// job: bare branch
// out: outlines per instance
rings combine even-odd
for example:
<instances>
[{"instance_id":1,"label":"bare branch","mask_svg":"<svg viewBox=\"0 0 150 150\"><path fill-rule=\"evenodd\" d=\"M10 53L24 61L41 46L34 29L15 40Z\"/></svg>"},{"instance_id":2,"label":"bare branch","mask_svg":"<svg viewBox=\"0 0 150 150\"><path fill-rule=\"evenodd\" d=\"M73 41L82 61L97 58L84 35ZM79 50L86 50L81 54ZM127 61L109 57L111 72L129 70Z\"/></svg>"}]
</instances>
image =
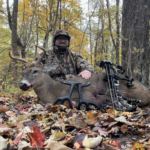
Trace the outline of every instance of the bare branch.
<instances>
[{"instance_id":1,"label":"bare branch","mask_svg":"<svg viewBox=\"0 0 150 150\"><path fill-rule=\"evenodd\" d=\"M7 16L8 18L8 15L2 10L0 10L0 12L1 12Z\"/></svg>"},{"instance_id":2,"label":"bare branch","mask_svg":"<svg viewBox=\"0 0 150 150\"><path fill-rule=\"evenodd\" d=\"M36 5L33 13L31 22L30 26L30 30L28 35L28 39L27 43L25 43L26 46L29 41L31 32L32 32L32 27L33 21L35 14L38 2L38 0L36 0Z\"/></svg>"},{"instance_id":3,"label":"bare branch","mask_svg":"<svg viewBox=\"0 0 150 150\"><path fill-rule=\"evenodd\" d=\"M57 5L56 15L55 20L54 27L53 36L54 34L56 29L56 25L58 14L59 4L59 0L58 0Z\"/></svg>"},{"instance_id":4,"label":"bare branch","mask_svg":"<svg viewBox=\"0 0 150 150\"><path fill-rule=\"evenodd\" d=\"M12 30L12 18L10 12L9 4L9 0L7 0L7 7L8 19L10 30Z\"/></svg>"},{"instance_id":5,"label":"bare branch","mask_svg":"<svg viewBox=\"0 0 150 150\"><path fill-rule=\"evenodd\" d=\"M50 31L52 31L52 29L50 29L52 16L52 12L51 14L53 4L53 0L51 0L50 10L49 17L49 24L48 28L46 32L45 39L45 47L47 50L48 46L48 40Z\"/></svg>"},{"instance_id":6,"label":"bare branch","mask_svg":"<svg viewBox=\"0 0 150 150\"><path fill-rule=\"evenodd\" d=\"M79 53L80 55L80 49L81 51L83 41L87 28L90 21L90 19L89 20L85 29L84 34L82 38L82 41L80 45ZM97 4L99 0L97 0L95 4L94 10L91 15L90 18L93 16L94 13L97 6Z\"/></svg>"}]
</instances>

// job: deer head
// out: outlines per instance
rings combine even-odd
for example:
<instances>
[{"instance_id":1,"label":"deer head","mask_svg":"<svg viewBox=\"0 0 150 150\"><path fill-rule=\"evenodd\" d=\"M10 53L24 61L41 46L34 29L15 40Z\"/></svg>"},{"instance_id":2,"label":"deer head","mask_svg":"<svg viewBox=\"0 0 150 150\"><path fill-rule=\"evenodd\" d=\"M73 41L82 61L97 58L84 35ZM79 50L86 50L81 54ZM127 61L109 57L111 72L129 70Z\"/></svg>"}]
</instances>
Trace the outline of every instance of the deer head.
<instances>
[{"instance_id":1,"label":"deer head","mask_svg":"<svg viewBox=\"0 0 150 150\"><path fill-rule=\"evenodd\" d=\"M20 84L20 88L25 91L26 91L31 88L34 87L38 86L40 83L42 77L43 69L43 65L41 65L39 64L43 58L44 58L46 54L46 50L42 47L38 46L37 47L43 50L43 54L42 57L37 60L37 61L30 64L28 64L28 62L22 58L21 54L20 57L21 58L17 58L13 56L11 52L10 51L9 56L13 59L21 61L27 64L25 68L25 71L23 79Z\"/></svg>"}]
</instances>

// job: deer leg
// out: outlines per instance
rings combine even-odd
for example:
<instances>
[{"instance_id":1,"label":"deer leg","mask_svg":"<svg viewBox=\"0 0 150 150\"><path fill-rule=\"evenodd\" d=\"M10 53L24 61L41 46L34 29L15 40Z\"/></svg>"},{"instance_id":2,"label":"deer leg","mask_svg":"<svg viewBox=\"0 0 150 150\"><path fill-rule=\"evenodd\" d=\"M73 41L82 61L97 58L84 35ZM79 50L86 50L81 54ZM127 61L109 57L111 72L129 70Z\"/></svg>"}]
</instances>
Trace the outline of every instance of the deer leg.
<instances>
[{"instance_id":1,"label":"deer leg","mask_svg":"<svg viewBox=\"0 0 150 150\"><path fill-rule=\"evenodd\" d=\"M70 105L71 109L73 108L71 100L71 97L74 87L78 85L80 83L78 82L74 82L66 81L68 82L62 81L60 79L60 82L64 84L72 86L70 88L69 94L66 96L60 97L55 100L53 104L54 105L58 103L60 100L61 104L64 104L65 101L68 101Z\"/></svg>"},{"instance_id":2,"label":"deer leg","mask_svg":"<svg viewBox=\"0 0 150 150\"><path fill-rule=\"evenodd\" d=\"M82 87L86 87L90 85L91 83L90 82L86 84L82 83L81 83L77 85L78 89L79 97L79 102L78 109L80 109L80 106L83 104L87 105L86 106L86 110L87 112L90 108L89 107L89 105L93 105L94 106L98 109L99 109L99 106L95 103L91 101L88 101L84 99L83 98L81 90Z\"/></svg>"}]
</instances>

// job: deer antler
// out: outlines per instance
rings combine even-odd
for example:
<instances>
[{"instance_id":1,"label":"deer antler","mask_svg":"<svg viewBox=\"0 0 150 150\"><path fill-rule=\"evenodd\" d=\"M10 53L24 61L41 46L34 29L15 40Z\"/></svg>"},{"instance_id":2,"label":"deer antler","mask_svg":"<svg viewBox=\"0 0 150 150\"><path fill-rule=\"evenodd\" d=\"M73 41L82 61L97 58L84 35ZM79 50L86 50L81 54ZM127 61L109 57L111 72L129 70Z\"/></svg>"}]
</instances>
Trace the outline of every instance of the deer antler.
<instances>
[{"instance_id":1,"label":"deer antler","mask_svg":"<svg viewBox=\"0 0 150 150\"><path fill-rule=\"evenodd\" d=\"M24 61L22 62L27 63L27 61L21 58L17 58L12 55L12 51L10 52L9 53L10 58L17 60Z\"/></svg>"},{"instance_id":2,"label":"deer antler","mask_svg":"<svg viewBox=\"0 0 150 150\"><path fill-rule=\"evenodd\" d=\"M46 52L45 48L41 47L37 45L34 45L43 50L43 54L41 58L39 58L35 64L39 64L44 57L45 57L46 53ZM11 52L9 52L9 56L13 59L23 61L25 63L27 63L27 61L21 58L17 58L13 56Z\"/></svg>"},{"instance_id":3,"label":"deer antler","mask_svg":"<svg viewBox=\"0 0 150 150\"><path fill-rule=\"evenodd\" d=\"M42 57L37 60L36 64L39 64L44 57L45 57L46 53L46 52L45 48L41 47L37 45L34 45L43 50L43 54Z\"/></svg>"}]
</instances>

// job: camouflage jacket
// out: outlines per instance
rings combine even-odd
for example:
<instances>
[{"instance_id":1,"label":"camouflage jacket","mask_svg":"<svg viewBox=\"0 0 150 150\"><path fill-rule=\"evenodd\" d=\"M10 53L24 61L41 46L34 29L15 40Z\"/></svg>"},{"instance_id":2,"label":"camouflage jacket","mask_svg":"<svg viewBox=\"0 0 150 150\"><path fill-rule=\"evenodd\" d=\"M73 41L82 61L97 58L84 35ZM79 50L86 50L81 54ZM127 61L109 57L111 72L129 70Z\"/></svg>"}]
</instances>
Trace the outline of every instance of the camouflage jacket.
<instances>
[{"instance_id":1,"label":"camouflage jacket","mask_svg":"<svg viewBox=\"0 0 150 150\"><path fill-rule=\"evenodd\" d=\"M62 79L66 79L66 75L72 74L73 75L77 75L84 70L87 70L91 72L92 73L94 72L94 68L80 55L76 53L69 50L68 49L65 53L61 54L57 52L52 51L54 50L49 50L46 55L46 57L40 62L44 64L45 64L44 67L47 71L50 76L54 79L56 80L60 78ZM42 54L41 54L34 60L36 61Z\"/></svg>"}]
</instances>

